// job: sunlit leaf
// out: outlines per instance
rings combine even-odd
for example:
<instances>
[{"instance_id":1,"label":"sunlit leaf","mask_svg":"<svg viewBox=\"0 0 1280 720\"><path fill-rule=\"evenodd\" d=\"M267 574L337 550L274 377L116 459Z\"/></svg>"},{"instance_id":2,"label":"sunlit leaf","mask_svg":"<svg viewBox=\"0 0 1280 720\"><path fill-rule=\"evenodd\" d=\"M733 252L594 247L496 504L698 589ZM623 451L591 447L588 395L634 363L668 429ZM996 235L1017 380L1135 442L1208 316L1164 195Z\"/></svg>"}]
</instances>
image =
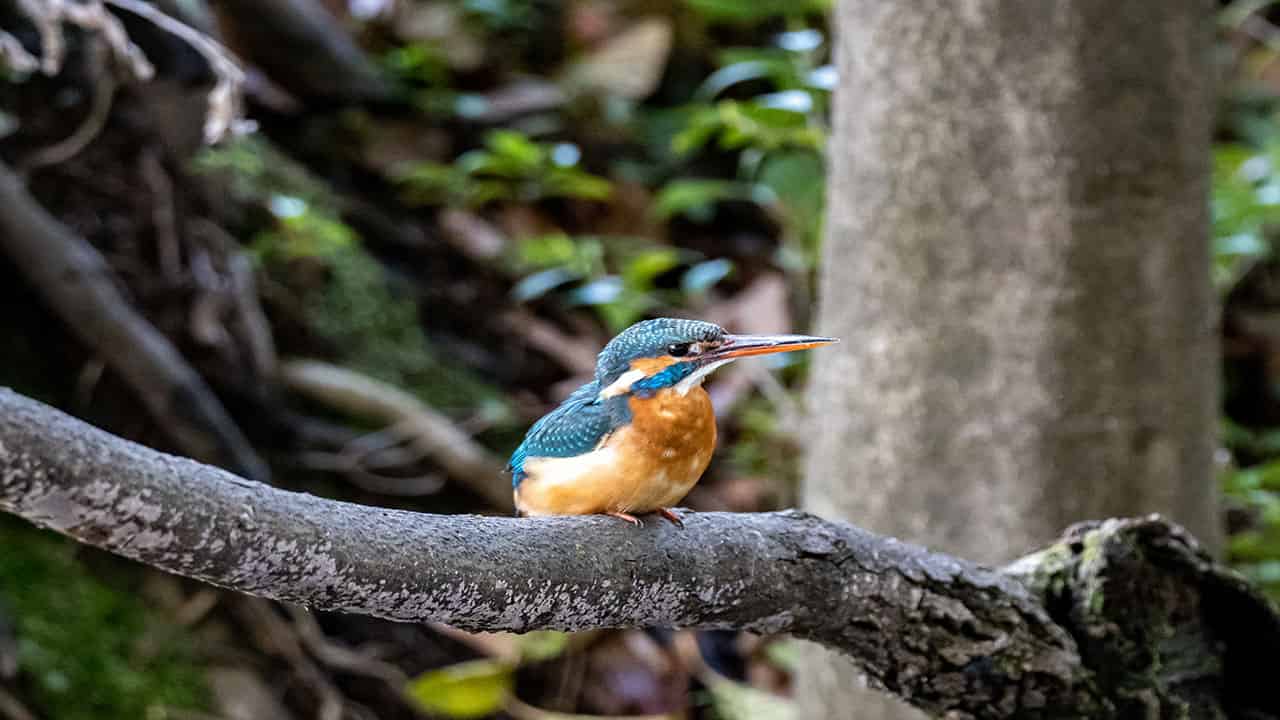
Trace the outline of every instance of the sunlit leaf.
<instances>
[{"instance_id":1,"label":"sunlit leaf","mask_svg":"<svg viewBox=\"0 0 1280 720\"><path fill-rule=\"evenodd\" d=\"M788 31L775 36L774 41L777 46L785 50L798 53L811 51L820 47L825 39L821 31L810 28L800 30Z\"/></svg>"},{"instance_id":2,"label":"sunlit leaf","mask_svg":"<svg viewBox=\"0 0 1280 720\"><path fill-rule=\"evenodd\" d=\"M529 662L539 662L549 660L561 655L568 646L569 638L568 633L556 631L534 631L518 637L518 642L522 660Z\"/></svg>"},{"instance_id":3,"label":"sunlit leaf","mask_svg":"<svg viewBox=\"0 0 1280 720\"><path fill-rule=\"evenodd\" d=\"M669 219L677 215L685 215L696 221L703 222L709 221L715 203L726 200L758 200L762 199L752 185L740 182L714 179L683 179L673 181L665 185L655 199L652 212L660 219Z\"/></svg>"},{"instance_id":4,"label":"sunlit leaf","mask_svg":"<svg viewBox=\"0 0 1280 720\"><path fill-rule=\"evenodd\" d=\"M672 151L679 155L687 155L705 146L721 130L722 124L719 106L696 109L688 118L683 129L674 135L671 142Z\"/></svg>"},{"instance_id":5,"label":"sunlit leaf","mask_svg":"<svg viewBox=\"0 0 1280 720\"><path fill-rule=\"evenodd\" d=\"M801 90L788 90L757 96L756 101L761 107L779 109L801 114L810 112L814 107L813 96L808 92Z\"/></svg>"},{"instance_id":6,"label":"sunlit leaf","mask_svg":"<svg viewBox=\"0 0 1280 720\"><path fill-rule=\"evenodd\" d=\"M574 290L570 295L571 302L584 305L594 305L607 304L615 301L623 294L624 285L622 279L616 276L606 276L590 282Z\"/></svg>"},{"instance_id":7,"label":"sunlit leaf","mask_svg":"<svg viewBox=\"0 0 1280 720\"><path fill-rule=\"evenodd\" d=\"M607 180L582 171L576 168L557 168L546 174L543 180L542 195L551 196L571 197L589 200L604 200L612 194L612 184Z\"/></svg>"},{"instance_id":8,"label":"sunlit leaf","mask_svg":"<svg viewBox=\"0 0 1280 720\"><path fill-rule=\"evenodd\" d=\"M650 288L655 278L679 265L680 261L678 253L673 248L656 248L639 253L632 257L626 264L622 271L622 277L626 286L634 289L645 290Z\"/></svg>"},{"instance_id":9,"label":"sunlit leaf","mask_svg":"<svg viewBox=\"0 0 1280 720\"><path fill-rule=\"evenodd\" d=\"M726 65L713 73L706 78L696 92L695 97L709 100L714 98L722 92L732 86L742 82L773 77L773 69L770 63L760 60L747 60Z\"/></svg>"},{"instance_id":10,"label":"sunlit leaf","mask_svg":"<svg viewBox=\"0 0 1280 720\"><path fill-rule=\"evenodd\" d=\"M486 136L485 146L492 152L522 166L533 167L539 164L545 158L545 150L540 146L521 133L505 130L497 130Z\"/></svg>"},{"instance_id":11,"label":"sunlit leaf","mask_svg":"<svg viewBox=\"0 0 1280 720\"><path fill-rule=\"evenodd\" d=\"M1213 244L1213 253L1217 256L1231 255L1236 256L1261 256L1269 252L1270 248L1264 239L1254 233L1242 233L1234 235L1215 238Z\"/></svg>"},{"instance_id":12,"label":"sunlit leaf","mask_svg":"<svg viewBox=\"0 0 1280 720\"><path fill-rule=\"evenodd\" d=\"M694 264L683 276L681 282L681 289L688 294L704 292L712 287L728 276L734 269L732 261L722 258Z\"/></svg>"},{"instance_id":13,"label":"sunlit leaf","mask_svg":"<svg viewBox=\"0 0 1280 720\"><path fill-rule=\"evenodd\" d=\"M767 644L764 649L765 655L775 666L788 671L794 671L799 663L799 644L795 641L783 639L774 641Z\"/></svg>"},{"instance_id":14,"label":"sunlit leaf","mask_svg":"<svg viewBox=\"0 0 1280 720\"><path fill-rule=\"evenodd\" d=\"M456 664L427 672L410 681L406 689L407 696L420 709L426 712L460 720L485 717L502 709L514 687L514 668L508 664L491 660L476 660Z\"/></svg>"},{"instance_id":15,"label":"sunlit leaf","mask_svg":"<svg viewBox=\"0 0 1280 720\"><path fill-rule=\"evenodd\" d=\"M830 8L831 0L685 0L686 4L709 20L739 23L755 23L775 17L792 16L825 12Z\"/></svg>"},{"instance_id":16,"label":"sunlit leaf","mask_svg":"<svg viewBox=\"0 0 1280 720\"><path fill-rule=\"evenodd\" d=\"M389 71L402 78L431 87L440 87L446 82L448 75L448 63L444 55L433 44L418 42L390 49L382 58L382 63Z\"/></svg>"},{"instance_id":17,"label":"sunlit leaf","mask_svg":"<svg viewBox=\"0 0 1280 720\"><path fill-rule=\"evenodd\" d=\"M511 297L518 302L525 302L542 297L547 293L572 281L576 280L580 276L563 268L553 268L526 276L516 283L511 292Z\"/></svg>"},{"instance_id":18,"label":"sunlit leaf","mask_svg":"<svg viewBox=\"0 0 1280 720\"><path fill-rule=\"evenodd\" d=\"M521 262L529 266L544 268L568 264L574 261L578 254L578 244L567 234L561 232L547 234L524 239L518 245L518 251Z\"/></svg>"},{"instance_id":19,"label":"sunlit leaf","mask_svg":"<svg viewBox=\"0 0 1280 720\"><path fill-rule=\"evenodd\" d=\"M806 84L810 87L820 90L830 91L834 90L838 82L838 72L834 65L826 65L814 69L807 74L806 79Z\"/></svg>"},{"instance_id":20,"label":"sunlit leaf","mask_svg":"<svg viewBox=\"0 0 1280 720\"><path fill-rule=\"evenodd\" d=\"M739 150L747 148L760 153L789 148L806 149L820 149L825 141L822 128L812 123L807 114L782 107L771 107L758 99L749 101L721 100L712 107L695 113L690 119L688 127L673 139L673 149L680 154L688 154L715 139L720 148L727 150Z\"/></svg>"},{"instance_id":21,"label":"sunlit leaf","mask_svg":"<svg viewBox=\"0 0 1280 720\"><path fill-rule=\"evenodd\" d=\"M712 676L708 681L712 704L718 716L724 720L794 720L799 717L795 704L789 700L741 683L734 682L719 676Z\"/></svg>"}]
</instances>

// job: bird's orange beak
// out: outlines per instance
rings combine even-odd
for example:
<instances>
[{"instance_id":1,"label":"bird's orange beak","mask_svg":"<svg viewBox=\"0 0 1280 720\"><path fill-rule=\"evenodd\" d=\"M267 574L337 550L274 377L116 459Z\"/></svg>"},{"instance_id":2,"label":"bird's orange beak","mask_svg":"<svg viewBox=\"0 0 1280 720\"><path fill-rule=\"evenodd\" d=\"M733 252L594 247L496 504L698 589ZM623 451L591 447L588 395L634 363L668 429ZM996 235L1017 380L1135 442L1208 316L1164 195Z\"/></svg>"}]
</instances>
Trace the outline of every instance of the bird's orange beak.
<instances>
[{"instance_id":1,"label":"bird's orange beak","mask_svg":"<svg viewBox=\"0 0 1280 720\"><path fill-rule=\"evenodd\" d=\"M810 349L839 342L838 338L832 338L801 335L727 335L722 345L706 355L711 360L724 360L745 357Z\"/></svg>"}]
</instances>

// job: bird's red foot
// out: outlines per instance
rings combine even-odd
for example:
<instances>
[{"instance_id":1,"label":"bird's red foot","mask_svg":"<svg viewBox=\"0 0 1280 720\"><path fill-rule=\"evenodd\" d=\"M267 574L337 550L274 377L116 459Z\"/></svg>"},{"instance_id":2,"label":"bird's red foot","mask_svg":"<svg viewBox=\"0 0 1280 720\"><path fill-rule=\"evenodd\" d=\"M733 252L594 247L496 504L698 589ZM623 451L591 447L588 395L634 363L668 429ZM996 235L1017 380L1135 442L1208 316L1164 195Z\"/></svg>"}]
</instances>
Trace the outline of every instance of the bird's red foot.
<instances>
[{"instance_id":1,"label":"bird's red foot","mask_svg":"<svg viewBox=\"0 0 1280 720\"><path fill-rule=\"evenodd\" d=\"M606 515L618 518L626 521L638 527L644 526L643 525L642 521L630 514L622 512L608 512Z\"/></svg>"},{"instance_id":2,"label":"bird's red foot","mask_svg":"<svg viewBox=\"0 0 1280 720\"><path fill-rule=\"evenodd\" d=\"M681 528L685 527L682 519L669 509L665 508L659 508L656 512L662 517L669 521L673 524Z\"/></svg>"}]
</instances>

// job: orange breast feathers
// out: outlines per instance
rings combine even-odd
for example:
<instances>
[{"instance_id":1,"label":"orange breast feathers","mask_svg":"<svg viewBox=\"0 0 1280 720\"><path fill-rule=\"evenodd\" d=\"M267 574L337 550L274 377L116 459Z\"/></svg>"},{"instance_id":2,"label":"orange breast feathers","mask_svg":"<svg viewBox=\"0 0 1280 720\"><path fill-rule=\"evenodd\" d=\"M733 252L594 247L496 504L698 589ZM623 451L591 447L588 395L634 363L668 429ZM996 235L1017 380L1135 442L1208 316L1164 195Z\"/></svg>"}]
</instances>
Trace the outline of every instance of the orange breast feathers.
<instances>
[{"instance_id":1,"label":"orange breast feathers","mask_svg":"<svg viewBox=\"0 0 1280 720\"><path fill-rule=\"evenodd\" d=\"M716 422L709 396L701 387L694 387L682 394L674 389L664 389L647 398L629 397L632 422L608 435L594 451L572 458L531 458L525 464L526 477L517 490L516 505L527 515L590 514L607 512L644 513L677 505L698 481L712 458L716 442Z\"/></svg>"}]
</instances>

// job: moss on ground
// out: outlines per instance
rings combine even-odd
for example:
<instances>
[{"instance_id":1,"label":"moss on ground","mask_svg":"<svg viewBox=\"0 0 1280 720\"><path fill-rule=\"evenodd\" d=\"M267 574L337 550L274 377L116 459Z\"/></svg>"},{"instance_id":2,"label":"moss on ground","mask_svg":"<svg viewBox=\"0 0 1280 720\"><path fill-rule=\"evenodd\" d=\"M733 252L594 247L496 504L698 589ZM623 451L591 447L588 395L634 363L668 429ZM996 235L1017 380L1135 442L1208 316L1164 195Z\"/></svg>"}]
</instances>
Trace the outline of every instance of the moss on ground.
<instances>
[{"instance_id":1,"label":"moss on ground","mask_svg":"<svg viewBox=\"0 0 1280 720\"><path fill-rule=\"evenodd\" d=\"M172 715L168 709L202 710L209 703L203 670L188 636L133 593L94 575L79 555L80 545L4 516L0 520L0 604L16 632L23 696L40 716L65 720L161 720Z\"/></svg>"}]
</instances>

